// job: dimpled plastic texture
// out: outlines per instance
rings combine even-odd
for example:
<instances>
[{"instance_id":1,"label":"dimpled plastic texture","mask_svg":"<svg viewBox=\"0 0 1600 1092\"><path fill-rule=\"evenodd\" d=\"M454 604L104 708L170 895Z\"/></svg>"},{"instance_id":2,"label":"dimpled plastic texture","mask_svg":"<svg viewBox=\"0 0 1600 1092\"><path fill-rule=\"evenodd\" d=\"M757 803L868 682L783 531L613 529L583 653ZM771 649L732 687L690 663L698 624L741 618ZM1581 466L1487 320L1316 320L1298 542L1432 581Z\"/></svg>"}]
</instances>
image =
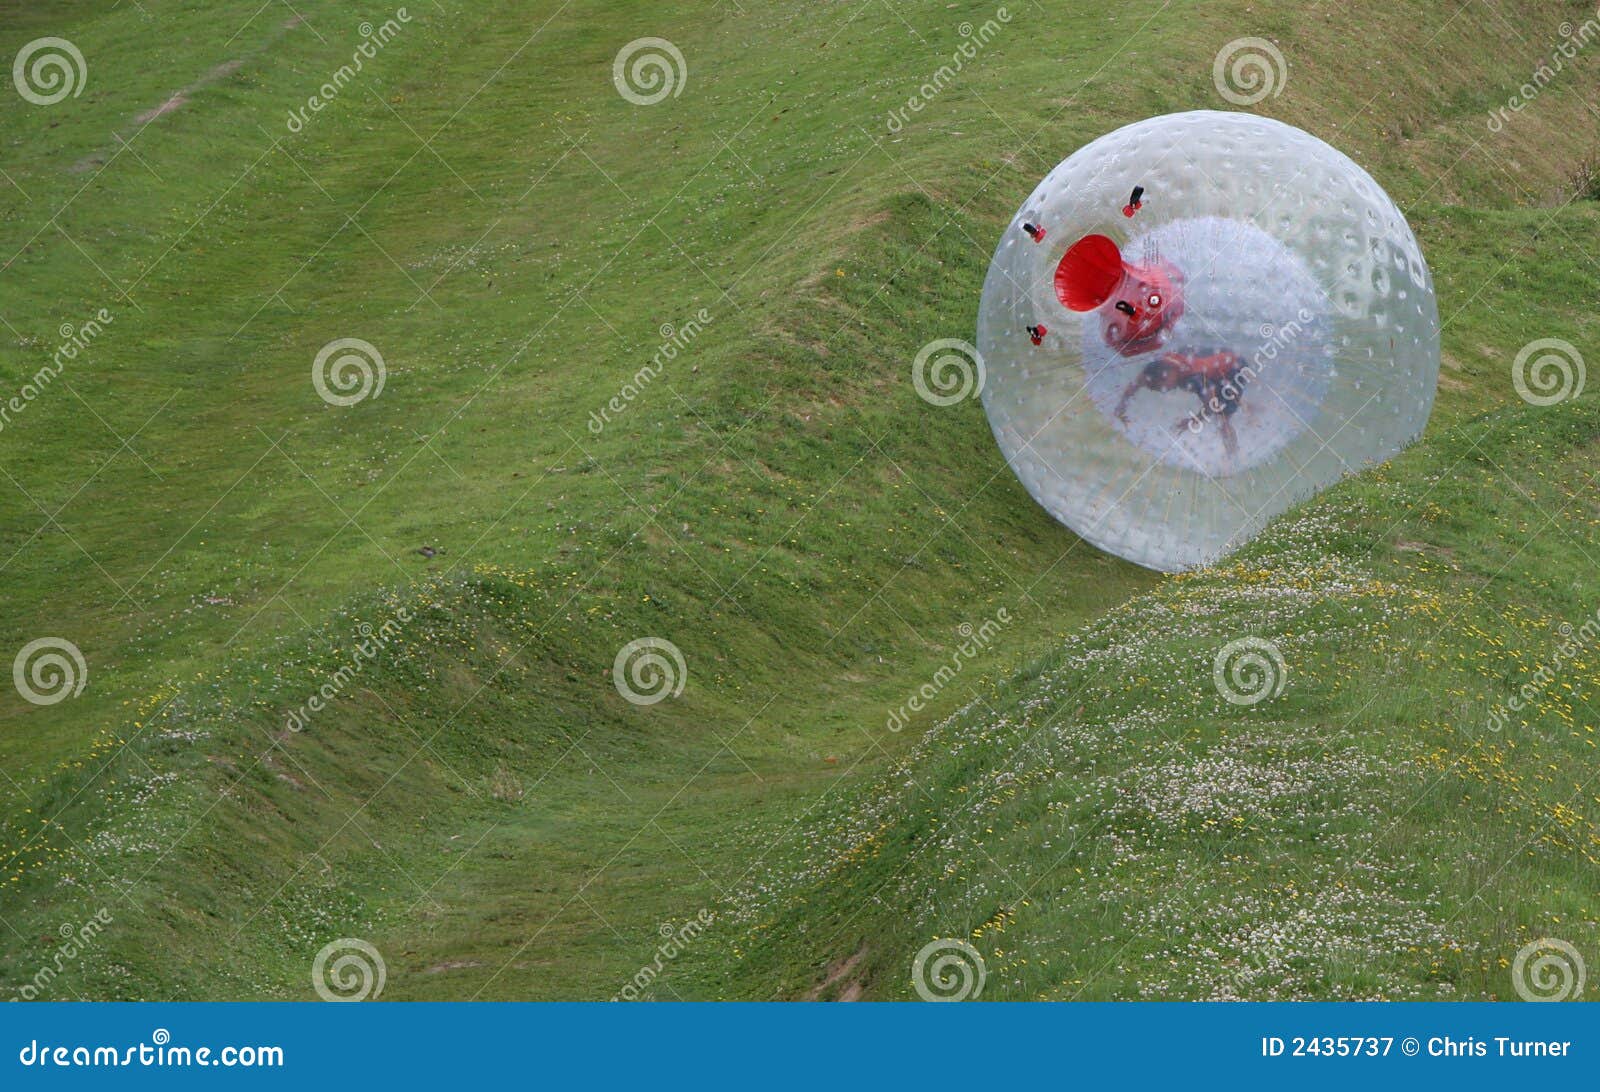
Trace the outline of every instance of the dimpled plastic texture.
<instances>
[{"instance_id":1,"label":"dimpled plastic texture","mask_svg":"<svg viewBox=\"0 0 1600 1092\"><path fill-rule=\"evenodd\" d=\"M1346 156L1302 130L1255 115L1202 111L1151 118L1098 138L1052 170L1018 212L996 251L983 289L977 345L987 374L981 396L1000 449L1030 494L1055 518L1101 549L1154 569L1176 571L1210 563L1256 535L1275 514L1364 465L1389 458L1418 436L1429 418L1439 371L1439 327L1431 276L1403 215L1367 173ZM1096 311L1069 310L1057 293L1055 275L1071 245L1092 234L1113 240L1131 273ZM1095 239L1096 277L1066 296L1078 307L1104 294L1103 242ZM1137 321L1166 324L1149 340L1128 331ZM1124 215L1135 187L1144 187L1141 207ZM1036 347L1026 328L1041 322L1048 331ZM1037 243L1023 224L1045 229ZM1140 315L1128 319L1130 292Z\"/></svg>"}]
</instances>

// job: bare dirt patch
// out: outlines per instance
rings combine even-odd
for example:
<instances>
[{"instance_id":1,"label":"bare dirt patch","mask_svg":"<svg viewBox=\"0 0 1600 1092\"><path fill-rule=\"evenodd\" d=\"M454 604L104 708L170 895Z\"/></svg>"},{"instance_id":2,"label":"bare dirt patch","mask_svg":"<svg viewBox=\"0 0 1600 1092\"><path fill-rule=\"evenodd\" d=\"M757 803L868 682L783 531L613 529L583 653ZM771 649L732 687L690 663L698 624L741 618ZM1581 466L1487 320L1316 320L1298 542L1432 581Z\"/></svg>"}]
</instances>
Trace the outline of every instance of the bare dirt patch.
<instances>
[{"instance_id":1,"label":"bare dirt patch","mask_svg":"<svg viewBox=\"0 0 1600 1092\"><path fill-rule=\"evenodd\" d=\"M836 961L830 965L823 980L804 995L804 1001L818 1001L823 999L823 995L841 982L845 983L831 999L842 1002L857 1001L864 991L864 983L858 979L848 980L868 954L868 946L864 943L857 951L848 957Z\"/></svg>"}]
</instances>

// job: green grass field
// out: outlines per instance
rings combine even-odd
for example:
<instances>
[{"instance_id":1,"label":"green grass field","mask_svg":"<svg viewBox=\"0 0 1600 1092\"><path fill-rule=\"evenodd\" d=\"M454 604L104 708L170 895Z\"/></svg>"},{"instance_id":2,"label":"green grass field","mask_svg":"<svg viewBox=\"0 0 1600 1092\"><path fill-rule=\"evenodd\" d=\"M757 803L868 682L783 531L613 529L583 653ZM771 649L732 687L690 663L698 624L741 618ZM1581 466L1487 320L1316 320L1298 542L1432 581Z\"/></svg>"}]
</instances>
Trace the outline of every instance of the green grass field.
<instances>
[{"instance_id":1,"label":"green grass field","mask_svg":"<svg viewBox=\"0 0 1600 1092\"><path fill-rule=\"evenodd\" d=\"M44 106L10 95L0 119L0 375L8 398L104 310L99 335L0 427L0 609L9 657L38 637L71 640L87 664L82 694L47 706L0 692L0 985L52 999L313 999L312 959L336 938L364 938L387 966L383 999L549 999L676 998L913 998L912 959L930 940L962 938L985 960L984 998L1509 997L1518 949L1546 936L1600 959L1600 771L1595 748L1597 652L1586 646L1504 727L1489 719L1600 606L1595 393L1533 407L1512 390L1511 360L1536 338L1595 346L1599 47L1579 53L1496 133L1486 123L1591 8L1553 0L1518 5L1165 3L1022 5L973 62L897 132L886 120L995 9L971 3L420 2L406 8L144 0L137 4L1 4L0 55L47 35L69 39L86 59L81 94ZM976 401L935 409L912 390L911 359L930 339L972 336L979 290L999 232L1041 175L1095 135L1153 113L1225 106L1211 80L1217 50L1245 34L1273 38L1288 61L1282 93L1254 107L1331 141L1367 168L1406 211L1437 281L1445 360L1432 423L1414 449L1304 505L1217 569L1166 578L1097 552L1048 519L1007 470ZM1224 702L1211 681L1216 650L1244 635L1273 640L1285 657L1284 693L1249 708ZM687 680L679 697L636 707L613 684L618 649L652 636L681 648ZM611 82L618 50L646 35L671 40L686 60L677 95L635 106ZM311 372L322 347L355 337L382 353L382 392L345 407L319 397ZM903 732L884 723L977 626L1003 609L1013 621ZM112 923L64 960L61 936L103 911Z\"/></svg>"}]
</instances>

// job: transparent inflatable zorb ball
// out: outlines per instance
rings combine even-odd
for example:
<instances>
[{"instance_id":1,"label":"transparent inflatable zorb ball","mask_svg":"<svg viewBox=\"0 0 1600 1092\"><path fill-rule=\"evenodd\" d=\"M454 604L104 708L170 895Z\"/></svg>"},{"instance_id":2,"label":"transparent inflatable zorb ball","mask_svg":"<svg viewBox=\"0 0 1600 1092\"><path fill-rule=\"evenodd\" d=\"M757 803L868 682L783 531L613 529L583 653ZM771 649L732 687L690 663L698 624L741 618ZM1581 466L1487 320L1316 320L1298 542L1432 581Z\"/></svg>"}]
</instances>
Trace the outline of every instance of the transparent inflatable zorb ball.
<instances>
[{"instance_id":1,"label":"transparent inflatable zorb ball","mask_svg":"<svg viewBox=\"0 0 1600 1092\"><path fill-rule=\"evenodd\" d=\"M1363 169L1326 143L1292 126L1247 114L1201 111L1150 118L1097 139L1054 168L1025 202L998 247L984 285L977 342L987 372L982 399L1002 453L1031 495L1055 517L1094 545L1150 568L1175 571L1211 562L1249 539L1279 512L1348 473L1392 456L1421 433L1431 410L1439 367L1439 326L1431 276L1402 213Z\"/></svg>"}]
</instances>

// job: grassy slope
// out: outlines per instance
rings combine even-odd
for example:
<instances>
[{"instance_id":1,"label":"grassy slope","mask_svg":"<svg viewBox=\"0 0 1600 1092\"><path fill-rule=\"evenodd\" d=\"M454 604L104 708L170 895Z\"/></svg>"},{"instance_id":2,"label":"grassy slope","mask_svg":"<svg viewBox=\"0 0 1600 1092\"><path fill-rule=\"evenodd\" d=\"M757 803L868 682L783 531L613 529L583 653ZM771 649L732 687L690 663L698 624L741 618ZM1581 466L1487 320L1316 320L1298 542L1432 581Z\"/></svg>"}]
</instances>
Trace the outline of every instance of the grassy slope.
<instances>
[{"instance_id":1,"label":"grassy slope","mask_svg":"<svg viewBox=\"0 0 1600 1092\"><path fill-rule=\"evenodd\" d=\"M1533 709L1497 729L1490 718L1596 610L1594 456L1600 421L1592 396L1542 410L1511 394L1508 361L1526 341L1551 335L1592 346L1592 319L1568 302L1600 283L1596 263L1582 245L1600 219L1583 183L1593 126L1574 99L1538 103L1543 122L1578 130L1542 149L1482 145L1483 111L1502 93L1471 67L1426 66L1437 85L1398 88L1370 103L1348 57L1331 48L1297 86L1305 104L1282 115L1312 125L1329 111L1368 109L1338 128L1399 196L1431 257L1440 291L1448 365L1429 438L1389 466L1350 481L1286 519L1229 565L1172 580L1114 610L1026 669L973 686L971 704L935 727L873 785L816 820L730 904L731 940L690 955L673 984L733 996L912 997L912 955L932 939L962 938L984 955L990 999L1512 997L1511 957L1535 936L1561 937L1592 957L1600 945L1600 767L1594 750L1600 680L1591 646L1567 661ZM1283 696L1244 709L1224 702L1212 680L1213 659L1224 643L1249 634L1275 642L1287 661ZM1521 58L1515 30L1489 17L1436 38L1437 22L1402 11L1362 46L1401 56L1450 48ZM1290 57L1317 57L1315 23L1284 27L1284 42L1307 42ZM1401 81L1419 77L1415 65L1381 69ZM1472 207L1511 198L1521 209ZM1374 146L1365 130L1403 141Z\"/></svg>"},{"instance_id":2,"label":"grassy slope","mask_svg":"<svg viewBox=\"0 0 1600 1092\"><path fill-rule=\"evenodd\" d=\"M4 698L6 978L22 979L48 954L29 938L109 904L118 927L54 989L92 996L307 996L309 955L338 934L370 936L388 956L391 997L608 996L651 952L658 922L686 918L747 882L819 794L865 781L901 743L875 727L949 652L958 626L1008 606L1016 616L985 669L1022 662L1156 579L1077 545L1031 506L999 461L975 404L935 414L910 392L907 361L932 336L964 336L997 224L1058 155L1118 122L1159 110L1214 105L1209 56L1244 25L1282 37L1295 75L1273 112L1337 140L1399 194L1434 261L1454 364L1439 420L1464 427L1506 398L1504 359L1532 336L1580 336L1577 315L1548 319L1543 301L1581 299L1594 270L1576 246L1590 211L1531 209L1567 192L1583 150L1549 136L1593 137L1594 125L1562 87L1486 149L1480 119L1537 52L1490 11L1465 13L1427 46L1437 65L1398 64L1440 20L1389 4L1358 64L1339 24L1173 4L1012 28L898 140L882 141L883 119L988 8L686 10L669 18L617 2L542 24L557 5L420 6L369 76L295 137L282 118L350 53L357 17L337 5L306 5L298 28L250 5L25 13L6 24L4 46L63 32L91 57L91 89L68 105L5 114L5 317L19 337L0 346L0 363L19 383L54 346L55 327L108 305L118 318L83 366L0 437L0 463L18 488L0 511L7 563L6 632L73 636L92 662L84 697L43 710ZM713 945L666 985L693 992L800 992L825 961L869 937L882 990L900 989L910 940L892 915L850 916L884 871L827 883L830 931L783 909L758 960ZM278 736L283 715L348 658L361 622L378 623L401 604L416 612L402 643L306 733ZM671 37L691 58L685 95L653 109L629 108L606 79L615 49L642 33ZM681 700L637 710L616 697L606 674L620 644L655 633L684 648L691 682ZM323 406L306 380L315 350L342 335L373 340L390 364L384 395L348 411ZM701 306L714 318L688 355L597 438L586 418ZM244 61L117 150L137 114L230 60ZM1439 436L1395 472L1420 496L1450 441ZM1453 563L1488 577L1492 547L1468 520Z\"/></svg>"},{"instance_id":3,"label":"grassy slope","mask_svg":"<svg viewBox=\"0 0 1600 1092\"><path fill-rule=\"evenodd\" d=\"M760 50L802 33L820 48L836 30L783 13L654 27L694 46L696 99L646 112L621 102L606 77L619 41L587 22L556 20L520 55L539 19L512 5L447 21L426 12L373 66L372 94L348 91L299 138L270 143L285 113L346 55L328 11L305 10L328 44L264 21L225 41L254 9L241 4L235 21L161 11L164 29L90 19L73 34L83 49L141 50L188 34L184 73L249 53L253 60L138 137L152 175L80 167L140 105L163 100L174 77L123 86L90 117L18 116L50 157L15 175L35 205L79 195L59 219L121 286L143 277L89 363L66 378L126 435L175 395L127 453L104 467L82 447L99 426L65 397L34 403L15 431L8 469L72 534L32 536L37 517L16 513L12 630L71 633L93 665L85 697L53 707L6 706L12 794L7 911L51 890L65 897L16 913L18 933L109 899L125 926L95 957L128 973L86 988L140 994L305 991L308 937L370 930L393 914L418 963L482 962L482 973L395 977L392 992L608 993L690 891L718 892L694 864L747 859L724 839L728 814L784 813L876 745L854 733L865 709L875 721L909 667L933 662L957 624L1029 589L1063 627L1153 579L1105 558L1092 586L1056 562L1073 548L995 464L981 415L912 418L905 364L940 311L944 268L975 259L925 196L913 194L864 134L837 127L833 88L881 42L778 86ZM15 277L38 331L13 366L24 375L60 315L92 311L104 291L74 247L29 240L39 214L17 209ZM301 735L276 740L281 720L350 654L360 621L382 622L374 579L423 614L398 655L363 672L360 689ZM618 699L606 675L620 645L650 633L672 637L689 657L691 684L682 701L638 711ZM339 413L317 401L306 378L317 347L347 334L378 342L391 368L382 398ZM682 323L703 306L714 319L686 358L597 439L585 421L656 349L662 322ZM859 262L851 235L895 212L912 234ZM504 964L542 928L573 937L531 968ZM436 161L410 136L445 127ZM216 951L179 966L148 952ZM886 261L904 277L880 293ZM74 540L107 572L95 580Z\"/></svg>"}]
</instances>

